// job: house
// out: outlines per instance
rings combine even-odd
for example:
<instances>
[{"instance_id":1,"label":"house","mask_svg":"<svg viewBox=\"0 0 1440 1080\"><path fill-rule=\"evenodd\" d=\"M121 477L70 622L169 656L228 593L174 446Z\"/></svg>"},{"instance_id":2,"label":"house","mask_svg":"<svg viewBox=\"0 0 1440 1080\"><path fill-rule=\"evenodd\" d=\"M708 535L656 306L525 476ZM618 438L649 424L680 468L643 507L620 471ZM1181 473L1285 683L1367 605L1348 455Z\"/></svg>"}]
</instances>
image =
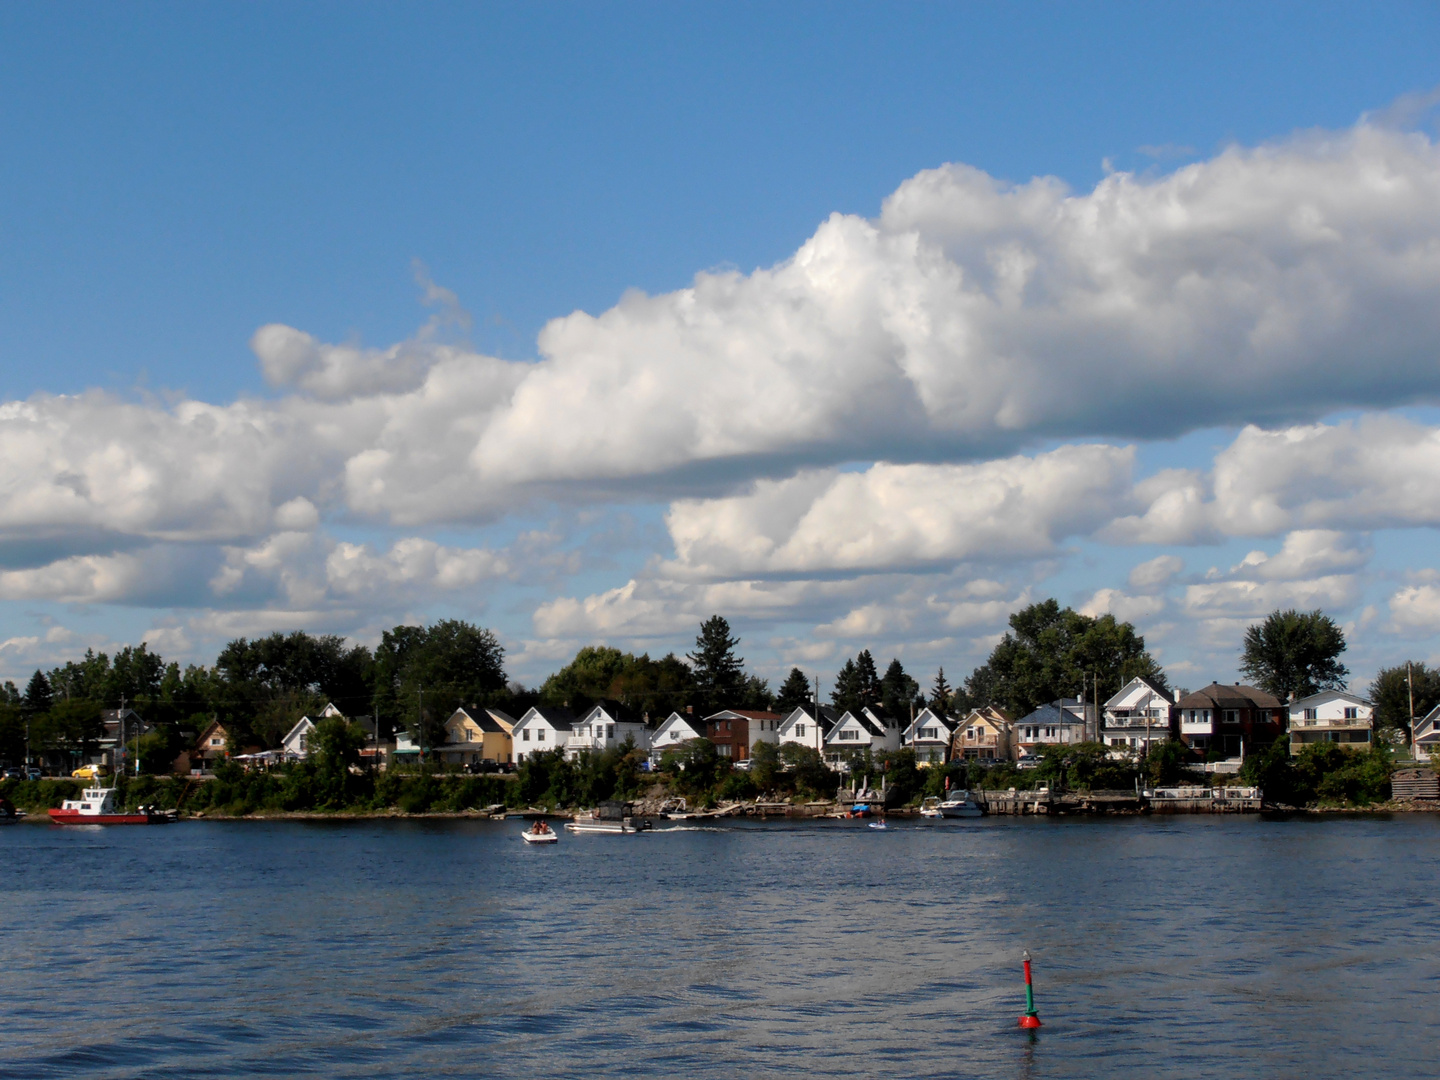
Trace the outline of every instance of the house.
<instances>
[{"instance_id":1,"label":"house","mask_svg":"<svg viewBox=\"0 0 1440 1080\"><path fill-rule=\"evenodd\" d=\"M973 710L956 725L951 742L951 760L970 760L993 761L1011 759L1014 753L1014 728L1005 712L997 707L988 706Z\"/></svg>"},{"instance_id":2,"label":"house","mask_svg":"<svg viewBox=\"0 0 1440 1080\"><path fill-rule=\"evenodd\" d=\"M826 739L839 719L838 713L828 706L805 703L793 709L783 717L776 729L776 746L788 743L796 743L823 753Z\"/></svg>"},{"instance_id":3,"label":"house","mask_svg":"<svg viewBox=\"0 0 1440 1080\"><path fill-rule=\"evenodd\" d=\"M1131 749L1139 753L1146 752L1153 745L1164 742L1171 738L1174 707L1174 698L1169 691L1146 677L1135 677L1102 705L1100 723L1100 741L1108 746Z\"/></svg>"},{"instance_id":4,"label":"house","mask_svg":"<svg viewBox=\"0 0 1440 1080\"><path fill-rule=\"evenodd\" d=\"M892 718L880 716L868 706L858 712L846 711L826 736L824 752L830 765L848 772L850 752L870 749L874 753L882 753L900 748L900 724Z\"/></svg>"},{"instance_id":5,"label":"house","mask_svg":"<svg viewBox=\"0 0 1440 1080\"><path fill-rule=\"evenodd\" d=\"M196 769L209 770L229 756L229 732L225 726L216 719L203 729L190 756L190 763L192 771Z\"/></svg>"},{"instance_id":6,"label":"house","mask_svg":"<svg viewBox=\"0 0 1440 1080\"><path fill-rule=\"evenodd\" d=\"M1226 759L1241 759L1249 753L1268 745L1283 732L1286 713L1285 707L1277 698L1255 687L1212 683L1203 689L1181 696L1174 706L1181 740L1198 752L1219 754Z\"/></svg>"},{"instance_id":7,"label":"house","mask_svg":"<svg viewBox=\"0 0 1440 1080\"><path fill-rule=\"evenodd\" d=\"M281 740L281 749L287 757L303 758L309 755L311 748L311 738L316 727L315 723L306 715L300 719Z\"/></svg>"},{"instance_id":8,"label":"house","mask_svg":"<svg viewBox=\"0 0 1440 1080\"><path fill-rule=\"evenodd\" d=\"M1297 754L1306 744L1318 742L1334 742L1360 749L1368 749L1372 743L1374 705L1367 700L1345 692L1330 690L1292 702L1288 707L1291 755Z\"/></svg>"},{"instance_id":9,"label":"house","mask_svg":"<svg viewBox=\"0 0 1440 1080\"><path fill-rule=\"evenodd\" d=\"M147 723L132 708L102 710L100 718L100 734L95 744L97 752L87 763L105 764L118 772L120 764L128 760L127 747L136 739L153 731L153 725Z\"/></svg>"},{"instance_id":10,"label":"house","mask_svg":"<svg viewBox=\"0 0 1440 1080\"><path fill-rule=\"evenodd\" d=\"M704 738L704 722L696 719L693 714L693 707L687 707L686 713L672 712L650 736L650 758L653 763L658 764L665 751L679 746L691 740Z\"/></svg>"},{"instance_id":11,"label":"house","mask_svg":"<svg viewBox=\"0 0 1440 1080\"><path fill-rule=\"evenodd\" d=\"M1033 761L1048 745L1069 745L1084 742L1088 731L1087 710L1083 700L1076 698L1063 698L1039 707L1015 723L1012 732L1012 752L1021 763Z\"/></svg>"},{"instance_id":12,"label":"house","mask_svg":"<svg viewBox=\"0 0 1440 1080\"><path fill-rule=\"evenodd\" d=\"M1412 753L1416 760L1423 761L1440 749L1440 705L1438 705L1422 718L1415 721L1413 727Z\"/></svg>"},{"instance_id":13,"label":"house","mask_svg":"<svg viewBox=\"0 0 1440 1080\"><path fill-rule=\"evenodd\" d=\"M523 762L528 753L563 749L577 720L569 710L562 707L536 706L527 710L515 724L511 732L516 764Z\"/></svg>"},{"instance_id":14,"label":"house","mask_svg":"<svg viewBox=\"0 0 1440 1080\"><path fill-rule=\"evenodd\" d=\"M629 715L617 702L605 702L595 706L573 725L565 743L566 759L574 760L583 752L598 752L623 745L628 739L636 748L648 751L650 746L649 730L644 721Z\"/></svg>"},{"instance_id":15,"label":"house","mask_svg":"<svg viewBox=\"0 0 1440 1080\"><path fill-rule=\"evenodd\" d=\"M317 722L306 715L300 719L281 740L281 750L284 756L290 758L303 758L308 756L312 748L311 743ZM367 716L348 718L332 703L328 703L318 715L318 719L338 718L346 720L361 727L367 737L367 743L373 743L375 731L374 718ZM361 757L371 757L375 751L368 745L361 750Z\"/></svg>"},{"instance_id":16,"label":"house","mask_svg":"<svg viewBox=\"0 0 1440 1080\"><path fill-rule=\"evenodd\" d=\"M486 762L498 764L513 763L513 744L512 733L516 723L512 717L498 709L473 709L457 708L444 723L444 742L432 748L434 755L444 763L470 765Z\"/></svg>"},{"instance_id":17,"label":"house","mask_svg":"<svg viewBox=\"0 0 1440 1080\"><path fill-rule=\"evenodd\" d=\"M725 709L704 718L706 737L716 744L718 754L736 762L750 759L752 748L760 742L777 743L779 727L784 718L780 714L768 711Z\"/></svg>"},{"instance_id":18,"label":"house","mask_svg":"<svg viewBox=\"0 0 1440 1080\"><path fill-rule=\"evenodd\" d=\"M950 743L957 724L955 719L936 713L928 707L921 710L903 731L901 737L902 746L912 749L915 753L917 765L923 767L933 764L941 764L948 760Z\"/></svg>"}]
</instances>

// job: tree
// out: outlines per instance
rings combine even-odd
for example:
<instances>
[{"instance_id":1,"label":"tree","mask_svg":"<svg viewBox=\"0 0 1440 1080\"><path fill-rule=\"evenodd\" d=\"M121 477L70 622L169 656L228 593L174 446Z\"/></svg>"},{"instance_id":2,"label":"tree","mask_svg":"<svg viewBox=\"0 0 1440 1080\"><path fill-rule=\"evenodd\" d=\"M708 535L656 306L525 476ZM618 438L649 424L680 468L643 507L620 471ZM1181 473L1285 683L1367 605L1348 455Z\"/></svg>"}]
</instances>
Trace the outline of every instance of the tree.
<instances>
[{"instance_id":1,"label":"tree","mask_svg":"<svg viewBox=\"0 0 1440 1080\"><path fill-rule=\"evenodd\" d=\"M879 706L881 699L881 688L872 655L865 649L854 660L847 660L837 676L831 695L832 703L838 711L859 713L863 708Z\"/></svg>"},{"instance_id":2,"label":"tree","mask_svg":"<svg viewBox=\"0 0 1440 1080\"><path fill-rule=\"evenodd\" d=\"M399 626L384 632L374 662L375 693L383 727L405 726L427 747L443 739L443 722L460 706L481 706L507 693L503 647L492 632L461 620L442 620L428 627Z\"/></svg>"},{"instance_id":3,"label":"tree","mask_svg":"<svg viewBox=\"0 0 1440 1080\"><path fill-rule=\"evenodd\" d=\"M546 679L540 688L539 699L544 704L567 707L579 713L604 700L616 701L634 712L658 717L683 708L693 695L694 681L690 668L672 653L655 662L645 653L637 657L610 647L585 646L581 648L570 663Z\"/></svg>"},{"instance_id":4,"label":"tree","mask_svg":"<svg viewBox=\"0 0 1440 1080\"><path fill-rule=\"evenodd\" d=\"M706 713L718 708L731 707L744 696L746 688L743 667L744 661L734 654L740 642L738 637L733 637L727 620L719 615L714 615L702 623L696 642L696 652L687 655L694 675L696 695Z\"/></svg>"},{"instance_id":5,"label":"tree","mask_svg":"<svg viewBox=\"0 0 1440 1080\"><path fill-rule=\"evenodd\" d=\"M1246 629L1240 667L1243 674L1261 689L1284 701L1292 694L1303 699L1324 689L1344 689L1348 670L1337 658L1347 647L1341 628L1320 609L1307 613L1291 610L1274 612L1261 623Z\"/></svg>"},{"instance_id":6,"label":"tree","mask_svg":"<svg viewBox=\"0 0 1440 1080\"><path fill-rule=\"evenodd\" d=\"M53 692L49 681L41 671L36 670L28 684L24 696L24 704L26 709L33 713L42 713L49 710L53 702Z\"/></svg>"},{"instance_id":7,"label":"tree","mask_svg":"<svg viewBox=\"0 0 1440 1080\"><path fill-rule=\"evenodd\" d=\"M814 748L790 741L779 746L779 755L794 778L797 788L818 798L828 799L834 797L840 782L839 776L827 766L820 752Z\"/></svg>"},{"instance_id":8,"label":"tree","mask_svg":"<svg viewBox=\"0 0 1440 1080\"><path fill-rule=\"evenodd\" d=\"M1424 717L1440 702L1440 669L1433 668L1420 661L1413 661L1380 670L1369 687L1369 697L1375 706L1375 727L1377 736L1387 736L1403 731L1408 739L1411 726L1411 692L1413 683L1413 715L1416 719Z\"/></svg>"},{"instance_id":9,"label":"tree","mask_svg":"<svg viewBox=\"0 0 1440 1080\"><path fill-rule=\"evenodd\" d=\"M928 703L932 711L941 716L949 715L951 709L954 690L948 683L945 677L943 666L937 669L937 674L933 682Z\"/></svg>"},{"instance_id":10,"label":"tree","mask_svg":"<svg viewBox=\"0 0 1440 1080\"><path fill-rule=\"evenodd\" d=\"M1098 681L1102 700L1136 676L1146 677L1164 689L1168 683L1159 665L1146 650L1144 640L1129 622L1119 622L1110 614L1089 618L1048 599L1011 614L1008 631L983 665L975 670L966 681L964 707L999 706L1018 719L1042 703L1077 694Z\"/></svg>"},{"instance_id":11,"label":"tree","mask_svg":"<svg viewBox=\"0 0 1440 1080\"><path fill-rule=\"evenodd\" d=\"M810 702L812 698L812 686L806 675L797 667L792 667L776 698L775 709L783 714L787 714L797 708Z\"/></svg>"},{"instance_id":12,"label":"tree","mask_svg":"<svg viewBox=\"0 0 1440 1080\"><path fill-rule=\"evenodd\" d=\"M751 775L760 791L773 790L781 773L782 765L777 744L759 741L754 747L751 754Z\"/></svg>"},{"instance_id":13,"label":"tree","mask_svg":"<svg viewBox=\"0 0 1440 1080\"><path fill-rule=\"evenodd\" d=\"M906 673L900 660L896 657L890 663L884 676L880 681L881 710L883 715L902 720L908 720L911 707L917 704L923 709L924 700L917 682Z\"/></svg>"}]
</instances>

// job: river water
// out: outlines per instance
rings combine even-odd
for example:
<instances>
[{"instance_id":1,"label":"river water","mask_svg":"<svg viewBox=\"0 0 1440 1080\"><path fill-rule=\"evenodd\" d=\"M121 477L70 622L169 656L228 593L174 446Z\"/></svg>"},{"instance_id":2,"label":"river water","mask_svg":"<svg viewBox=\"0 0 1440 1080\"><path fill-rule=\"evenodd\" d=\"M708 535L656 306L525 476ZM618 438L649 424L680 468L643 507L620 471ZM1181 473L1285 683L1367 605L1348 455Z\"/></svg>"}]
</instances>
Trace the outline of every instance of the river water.
<instances>
[{"instance_id":1,"label":"river water","mask_svg":"<svg viewBox=\"0 0 1440 1080\"><path fill-rule=\"evenodd\" d=\"M140 828L19 826L1 830L0 1077L820 1077L1435 1077L1440 1030L1440 814L1277 821L1254 817L895 822L884 832L856 823L738 824L628 836L569 837L547 850L522 845L519 821L223 822ZM1020 950L1031 950L1042 1030L1032 1039L1014 1026L1023 1008Z\"/></svg>"}]
</instances>

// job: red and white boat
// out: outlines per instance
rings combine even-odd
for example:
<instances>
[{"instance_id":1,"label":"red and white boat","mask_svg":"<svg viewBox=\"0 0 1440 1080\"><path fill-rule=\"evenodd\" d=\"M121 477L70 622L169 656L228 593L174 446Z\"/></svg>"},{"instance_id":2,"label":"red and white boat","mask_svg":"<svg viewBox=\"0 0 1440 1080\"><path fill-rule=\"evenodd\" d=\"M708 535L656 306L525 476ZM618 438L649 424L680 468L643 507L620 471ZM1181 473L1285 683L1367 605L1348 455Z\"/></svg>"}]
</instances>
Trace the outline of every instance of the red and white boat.
<instances>
[{"instance_id":1,"label":"red and white boat","mask_svg":"<svg viewBox=\"0 0 1440 1080\"><path fill-rule=\"evenodd\" d=\"M139 825L171 822L176 820L176 812L159 810L142 806L132 813L117 812L114 788L85 788L81 799L64 801L61 808L48 810L52 823L79 825Z\"/></svg>"}]
</instances>

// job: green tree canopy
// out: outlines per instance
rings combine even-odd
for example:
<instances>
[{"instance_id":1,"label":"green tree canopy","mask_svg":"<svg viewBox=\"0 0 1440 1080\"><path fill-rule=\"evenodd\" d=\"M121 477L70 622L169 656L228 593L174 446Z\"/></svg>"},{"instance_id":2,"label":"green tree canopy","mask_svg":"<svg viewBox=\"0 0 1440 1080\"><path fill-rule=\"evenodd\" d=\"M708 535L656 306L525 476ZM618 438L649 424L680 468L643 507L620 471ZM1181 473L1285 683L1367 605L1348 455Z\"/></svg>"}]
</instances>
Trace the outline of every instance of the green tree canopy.
<instances>
[{"instance_id":1,"label":"green tree canopy","mask_svg":"<svg viewBox=\"0 0 1440 1080\"><path fill-rule=\"evenodd\" d=\"M900 660L896 657L890 663L885 674L880 681L881 710L884 715L904 721L908 720L912 706L919 708L924 708L924 699L917 682L907 674Z\"/></svg>"},{"instance_id":2,"label":"green tree canopy","mask_svg":"<svg viewBox=\"0 0 1440 1080\"><path fill-rule=\"evenodd\" d=\"M507 692L503 648L493 632L461 620L442 620L427 627L399 626L385 632L375 654L375 693L383 726L408 728L424 745L433 745L442 739L443 723L458 706L484 706Z\"/></svg>"},{"instance_id":3,"label":"green tree canopy","mask_svg":"<svg viewBox=\"0 0 1440 1080\"><path fill-rule=\"evenodd\" d=\"M34 713L46 712L50 707L53 701L53 692L50 682L41 671L36 670L28 684L24 696L24 705L27 710Z\"/></svg>"},{"instance_id":4,"label":"green tree canopy","mask_svg":"<svg viewBox=\"0 0 1440 1080\"><path fill-rule=\"evenodd\" d=\"M862 651L855 659L847 661L837 674L831 696L832 705L842 713L846 711L857 713L864 708L878 709L881 705L882 688L872 655L868 649Z\"/></svg>"},{"instance_id":5,"label":"green tree canopy","mask_svg":"<svg viewBox=\"0 0 1440 1080\"><path fill-rule=\"evenodd\" d=\"M775 702L775 709L782 713L788 713L794 709L811 701L813 695L810 681L798 667L792 667L780 689Z\"/></svg>"},{"instance_id":6,"label":"green tree canopy","mask_svg":"<svg viewBox=\"0 0 1440 1080\"><path fill-rule=\"evenodd\" d=\"M732 635L728 621L720 615L713 615L702 624L696 639L696 652L688 654L695 681L695 693L704 712L727 707L744 707L741 703L747 690L743 659L736 656L735 651L739 644L739 638Z\"/></svg>"},{"instance_id":7,"label":"green tree canopy","mask_svg":"<svg viewBox=\"0 0 1440 1080\"><path fill-rule=\"evenodd\" d=\"M1375 724L1377 733L1409 732L1411 712L1411 687L1413 682L1414 717L1418 719L1428 714L1440 701L1440 669L1433 668L1420 661L1412 661L1380 670L1370 685L1369 697L1375 706Z\"/></svg>"},{"instance_id":8,"label":"green tree canopy","mask_svg":"<svg viewBox=\"0 0 1440 1080\"><path fill-rule=\"evenodd\" d=\"M545 680L539 691L539 700L546 705L566 706L580 713L602 700L616 701L634 713L648 715L653 719L684 709L694 694L694 679L689 667L672 653L653 661L647 653L637 656L604 646L585 646L569 664Z\"/></svg>"},{"instance_id":9,"label":"green tree canopy","mask_svg":"<svg viewBox=\"0 0 1440 1080\"><path fill-rule=\"evenodd\" d=\"M1275 611L1261 623L1247 628L1239 669L1253 684L1284 702L1292 692L1299 699L1327 689L1344 689L1348 670L1337 658L1347 647L1341 628L1318 608L1313 612Z\"/></svg>"},{"instance_id":10,"label":"green tree canopy","mask_svg":"<svg viewBox=\"0 0 1440 1080\"><path fill-rule=\"evenodd\" d=\"M1132 678L1144 676L1163 688L1168 686L1161 667L1146 650L1144 640L1130 623L1117 621L1113 615L1084 616L1050 598L1010 615L1009 630L984 664L966 680L964 707L999 706L1017 720L1039 705L1063 697L1074 697L1098 681L1102 700L1115 692Z\"/></svg>"}]
</instances>

